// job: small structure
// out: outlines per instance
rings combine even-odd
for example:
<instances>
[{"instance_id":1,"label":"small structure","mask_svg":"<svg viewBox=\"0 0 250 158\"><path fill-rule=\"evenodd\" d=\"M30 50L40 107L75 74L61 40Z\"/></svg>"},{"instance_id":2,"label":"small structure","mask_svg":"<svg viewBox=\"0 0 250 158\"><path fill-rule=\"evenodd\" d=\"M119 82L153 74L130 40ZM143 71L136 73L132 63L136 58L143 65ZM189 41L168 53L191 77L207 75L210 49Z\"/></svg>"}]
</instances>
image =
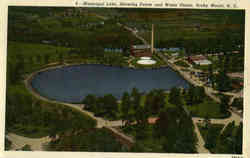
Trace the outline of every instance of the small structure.
<instances>
[{"instance_id":1,"label":"small structure","mask_svg":"<svg viewBox=\"0 0 250 158\"><path fill-rule=\"evenodd\" d=\"M182 50L179 48L169 48L168 51L174 52L178 52Z\"/></svg>"},{"instance_id":2,"label":"small structure","mask_svg":"<svg viewBox=\"0 0 250 158\"><path fill-rule=\"evenodd\" d=\"M137 61L137 64L144 65L152 65L156 63L156 61L151 59L151 57L141 57L140 60Z\"/></svg>"},{"instance_id":3,"label":"small structure","mask_svg":"<svg viewBox=\"0 0 250 158\"><path fill-rule=\"evenodd\" d=\"M233 73L227 73L228 76L232 78L237 78L244 79L244 73L242 72L237 72Z\"/></svg>"},{"instance_id":4,"label":"small structure","mask_svg":"<svg viewBox=\"0 0 250 158\"><path fill-rule=\"evenodd\" d=\"M149 117L148 119L148 123L151 124L155 124L159 118L157 117Z\"/></svg>"},{"instance_id":5,"label":"small structure","mask_svg":"<svg viewBox=\"0 0 250 158\"><path fill-rule=\"evenodd\" d=\"M179 53L177 51L176 53L172 53L171 56L175 57L179 56Z\"/></svg>"},{"instance_id":6,"label":"small structure","mask_svg":"<svg viewBox=\"0 0 250 158\"><path fill-rule=\"evenodd\" d=\"M241 52L236 50L231 52L233 53L231 54L239 54Z\"/></svg>"},{"instance_id":7,"label":"small structure","mask_svg":"<svg viewBox=\"0 0 250 158\"><path fill-rule=\"evenodd\" d=\"M201 55L194 55L196 56L192 56L188 57L188 61L191 63L193 63L197 65L208 65L212 64L211 61L208 60L205 56Z\"/></svg>"}]
</instances>

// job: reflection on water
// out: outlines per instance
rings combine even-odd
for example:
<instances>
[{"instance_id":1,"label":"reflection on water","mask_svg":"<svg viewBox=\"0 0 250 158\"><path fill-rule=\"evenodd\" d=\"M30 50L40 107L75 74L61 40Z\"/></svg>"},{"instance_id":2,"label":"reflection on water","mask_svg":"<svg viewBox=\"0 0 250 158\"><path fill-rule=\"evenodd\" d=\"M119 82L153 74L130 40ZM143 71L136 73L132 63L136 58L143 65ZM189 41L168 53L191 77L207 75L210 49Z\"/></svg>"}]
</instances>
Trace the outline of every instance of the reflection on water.
<instances>
[{"instance_id":1,"label":"reflection on water","mask_svg":"<svg viewBox=\"0 0 250 158\"><path fill-rule=\"evenodd\" d=\"M169 68L151 69L132 69L126 68L112 67L100 65L80 65L76 66L72 66L50 70L42 72L35 76L31 83L33 88L34 88L42 95L55 100L67 102L80 102L86 95L90 94L94 94L98 96L102 96L106 94L112 94L118 98L120 98L125 91L130 92L134 86L135 87L138 88L140 92L146 92L155 88L160 88L166 90L168 90L174 86L179 87L187 88L189 84L183 79L180 75Z\"/></svg>"}]
</instances>

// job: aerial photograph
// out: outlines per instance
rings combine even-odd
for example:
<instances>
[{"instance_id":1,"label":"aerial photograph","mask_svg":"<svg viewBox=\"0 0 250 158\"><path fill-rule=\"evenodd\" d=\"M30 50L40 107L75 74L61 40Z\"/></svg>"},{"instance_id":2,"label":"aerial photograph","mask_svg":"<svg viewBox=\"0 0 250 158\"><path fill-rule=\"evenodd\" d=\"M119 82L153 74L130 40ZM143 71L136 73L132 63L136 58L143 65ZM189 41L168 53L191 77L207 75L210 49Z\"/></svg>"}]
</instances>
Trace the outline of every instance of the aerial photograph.
<instances>
[{"instance_id":1,"label":"aerial photograph","mask_svg":"<svg viewBox=\"0 0 250 158\"><path fill-rule=\"evenodd\" d=\"M244 58L245 10L169 9L139 8L101 8L8 6L8 28L7 51L5 143L5 151L50 151L107 152L152 153L179 153L242 154L243 130L243 124Z\"/></svg>"}]
</instances>

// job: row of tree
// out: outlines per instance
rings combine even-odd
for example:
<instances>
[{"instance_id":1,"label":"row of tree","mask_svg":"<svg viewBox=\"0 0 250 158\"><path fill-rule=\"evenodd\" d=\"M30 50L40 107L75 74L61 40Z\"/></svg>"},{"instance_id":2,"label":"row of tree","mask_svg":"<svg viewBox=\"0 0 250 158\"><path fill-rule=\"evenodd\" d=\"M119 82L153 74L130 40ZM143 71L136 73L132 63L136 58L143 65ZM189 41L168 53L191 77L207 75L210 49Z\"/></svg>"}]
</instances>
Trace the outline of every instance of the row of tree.
<instances>
[{"instance_id":1,"label":"row of tree","mask_svg":"<svg viewBox=\"0 0 250 158\"><path fill-rule=\"evenodd\" d=\"M191 116L185 112L183 108L179 107L175 107L177 108L169 108L166 110L160 113L159 118L154 126L154 135L160 140L165 140L163 141L162 141L162 145L165 152L174 153L195 153L196 151L196 147L197 139L196 135L194 131L194 127Z\"/></svg>"},{"instance_id":2,"label":"row of tree","mask_svg":"<svg viewBox=\"0 0 250 158\"><path fill-rule=\"evenodd\" d=\"M205 92L204 87L192 86L192 85L187 89L183 89L177 88L175 87L170 90L169 97L169 103L179 106L183 106L185 101L187 105L196 105L202 103L206 97L206 96Z\"/></svg>"},{"instance_id":3,"label":"row of tree","mask_svg":"<svg viewBox=\"0 0 250 158\"><path fill-rule=\"evenodd\" d=\"M118 104L117 100L113 95L109 94L106 95L102 97L97 97L93 95L87 95L83 101L84 107L84 109L94 112L96 116L109 117L107 118L113 119L117 118L118 108Z\"/></svg>"},{"instance_id":4,"label":"row of tree","mask_svg":"<svg viewBox=\"0 0 250 158\"><path fill-rule=\"evenodd\" d=\"M165 95L163 90L159 90L155 89L146 94L146 95L139 92L137 88L133 88L130 95L128 92L124 92L124 93L119 104L118 101L115 97L110 94L106 95L102 97L97 97L93 95L87 95L83 101L84 105L85 104L84 108L95 113L95 115L100 116L106 116L110 118L115 119L121 118L125 123L125 125L128 125L135 121L141 124L142 125L146 122L148 117L152 115L157 115L160 111L165 105ZM144 103L142 103L142 97L145 97Z\"/></svg>"},{"instance_id":5,"label":"row of tree","mask_svg":"<svg viewBox=\"0 0 250 158\"><path fill-rule=\"evenodd\" d=\"M24 73L33 71L33 67L34 68L37 66L45 65L50 63L52 60L52 56L48 54L43 55L36 55L35 57L31 56L27 56L27 57L21 54L18 54L18 55L7 61L7 83L10 84L15 84L24 78L23 77ZM57 57L56 55L57 60L61 62L64 60L64 56L63 53L58 53Z\"/></svg>"}]
</instances>

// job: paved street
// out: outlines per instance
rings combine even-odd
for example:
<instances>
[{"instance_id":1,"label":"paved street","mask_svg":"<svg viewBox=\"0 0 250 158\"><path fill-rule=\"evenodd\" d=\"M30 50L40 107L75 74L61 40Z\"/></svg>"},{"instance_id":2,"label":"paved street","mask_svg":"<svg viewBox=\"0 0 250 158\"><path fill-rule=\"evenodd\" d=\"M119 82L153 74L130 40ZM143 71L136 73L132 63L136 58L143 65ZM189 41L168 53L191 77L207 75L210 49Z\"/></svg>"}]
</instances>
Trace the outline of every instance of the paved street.
<instances>
[{"instance_id":1,"label":"paved street","mask_svg":"<svg viewBox=\"0 0 250 158\"><path fill-rule=\"evenodd\" d=\"M31 149L31 150L38 151L42 151L43 149L43 145L47 144L51 139L49 137L37 138L29 138L17 135L13 133L9 133L6 138L12 142L11 150L16 150L21 148L26 145L30 145Z\"/></svg>"}]
</instances>

